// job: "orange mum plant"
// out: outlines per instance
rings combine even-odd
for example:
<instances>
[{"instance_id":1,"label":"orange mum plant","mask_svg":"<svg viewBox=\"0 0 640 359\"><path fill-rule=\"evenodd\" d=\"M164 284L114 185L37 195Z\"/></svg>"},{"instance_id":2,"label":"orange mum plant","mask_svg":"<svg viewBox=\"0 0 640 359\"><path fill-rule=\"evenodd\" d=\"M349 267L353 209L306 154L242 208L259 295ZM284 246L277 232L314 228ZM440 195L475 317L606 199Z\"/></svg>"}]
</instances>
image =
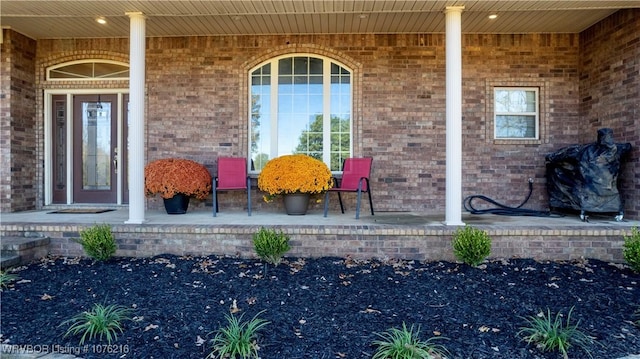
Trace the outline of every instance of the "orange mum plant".
<instances>
[{"instance_id":1,"label":"orange mum plant","mask_svg":"<svg viewBox=\"0 0 640 359\"><path fill-rule=\"evenodd\" d=\"M163 199L168 199L178 194L182 194L202 200L206 199L212 191L212 178L208 170L203 165L191 160L175 158L168 158L150 162L145 167L145 191L147 196L152 196L159 193Z\"/></svg>"},{"instance_id":2,"label":"orange mum plant","mask_svg":"<svg viewBox=\"0 0 640 359\"><path fill-rule=\"evenodd\" d=\"M317 194L327 190L332 187L331 172L326 164L321 161L307 155L301 154L279 156L268 161L258 177L258 186L260 190L267 192L266 201L270 201L276 196L284 194L301 193Z\"/></svg>"}]
</instances>

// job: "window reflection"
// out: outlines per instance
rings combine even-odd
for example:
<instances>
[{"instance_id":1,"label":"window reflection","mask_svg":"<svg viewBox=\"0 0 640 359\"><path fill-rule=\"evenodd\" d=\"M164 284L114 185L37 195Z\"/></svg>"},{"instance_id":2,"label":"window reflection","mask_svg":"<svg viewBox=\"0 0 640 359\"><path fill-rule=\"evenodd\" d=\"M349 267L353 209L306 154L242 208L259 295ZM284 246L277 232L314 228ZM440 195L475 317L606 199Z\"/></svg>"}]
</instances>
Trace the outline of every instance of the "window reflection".
<instances>
[{"instance_id":1,"label":"window reflection","mask_svg":"<svg viewBox=\"0 0 640 359\"><path fill-rule=\"evenodd\" d=\"M538 88L497 88L494 90L495 112L495 138L532 139L538 139Z\"/></svg>"},{"instance_id":2,"label":"window reflection","mask_svg":"<svg viewBox=\"0 0 640 359\"><path fill-rule=\"evenodd\" d=\"M253 169L259 172L269 158L294 153L304 153L324 161L335 171L341 170L342 159L350 156L352 135L351 112L352 103L351 92L351 72L327 59L304 56L295 56L271 60L251 73L251 105L250 146ZM277 69L277 73L271 73L272 65ZM276 99L274 109L272 103L272 99Z\"/></svg>"},{"instance_id":3,"label":"window reflection","mask_svg":"<svg viewBox=\"0 0 640 359\"><path fill-rule=\"evenodd\" d=\"M82 188L85 190L110 190L111 186L110 166L111 162L111 104L102 102L82 102L83 115L82 124L82 158L83 162L82 171Z\"/></svg>"}]
</instances>

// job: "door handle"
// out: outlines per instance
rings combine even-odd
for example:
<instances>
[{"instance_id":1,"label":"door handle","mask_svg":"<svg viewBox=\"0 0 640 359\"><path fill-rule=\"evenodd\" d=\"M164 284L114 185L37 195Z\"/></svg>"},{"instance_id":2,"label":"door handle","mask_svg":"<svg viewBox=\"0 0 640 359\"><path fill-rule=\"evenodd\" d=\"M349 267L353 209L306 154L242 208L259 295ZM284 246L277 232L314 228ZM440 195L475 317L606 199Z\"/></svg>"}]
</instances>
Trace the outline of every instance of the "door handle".
<instances>
[{"instance_id":1,"label":"door handle","mask_svg":"<svg viewBox=\"0 0 640 359\"><path fill-rule=\"evenodd\" d=\"M114 170L117 175L118 171L118 147L114 148L113 162Z\"/></svg>"}]
</instances>

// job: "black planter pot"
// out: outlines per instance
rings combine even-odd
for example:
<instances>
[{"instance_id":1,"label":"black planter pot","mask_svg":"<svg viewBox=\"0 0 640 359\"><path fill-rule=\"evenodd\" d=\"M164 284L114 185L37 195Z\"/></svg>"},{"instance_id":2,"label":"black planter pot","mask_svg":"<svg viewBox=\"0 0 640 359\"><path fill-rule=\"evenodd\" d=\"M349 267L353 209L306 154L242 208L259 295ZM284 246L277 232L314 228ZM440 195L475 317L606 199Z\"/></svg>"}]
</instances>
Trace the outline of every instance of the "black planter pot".
<instances>
[{"instance_id":1,"label":"black planter pot","mask_svg":"<svg viewBox=\"0 0 640 359\"><path fill-rule=\"evenodd\" d=\"M182 194L178 194L173 197L168 199L164 199L164 204L167 214L185 214L187 210L189 203L190 197L186 195Z\"/></svg>"}]
</instances>

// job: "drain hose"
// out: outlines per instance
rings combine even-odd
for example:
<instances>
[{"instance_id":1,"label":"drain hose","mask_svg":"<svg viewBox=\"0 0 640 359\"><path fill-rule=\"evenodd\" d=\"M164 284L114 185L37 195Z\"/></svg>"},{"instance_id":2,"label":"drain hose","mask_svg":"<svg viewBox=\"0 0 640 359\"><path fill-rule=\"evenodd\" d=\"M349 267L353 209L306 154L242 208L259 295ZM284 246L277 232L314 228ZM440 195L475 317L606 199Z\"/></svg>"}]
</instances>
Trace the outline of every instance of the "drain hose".
<instances>
[{"instance_id":1,"label":"drain hose","mask_svg":"<svg viewBox=\"0 0 640 359\"><path fill-rule=\"evenodd\" d=\"M533 179L530 178L528 182L529 184L529 193L521 204L516 207L512 207L504 205L490 198L483 195L473 195L469 196L464 199L464 209L473 214L489 214L513 216L527 216L548 217L552 216L551 211L541 211L521 208L531 197L533 189ZM497 206L496 208L481 209L477 209L471 204L475 200L481 200Z\"/></svg>"}]
</instances>

